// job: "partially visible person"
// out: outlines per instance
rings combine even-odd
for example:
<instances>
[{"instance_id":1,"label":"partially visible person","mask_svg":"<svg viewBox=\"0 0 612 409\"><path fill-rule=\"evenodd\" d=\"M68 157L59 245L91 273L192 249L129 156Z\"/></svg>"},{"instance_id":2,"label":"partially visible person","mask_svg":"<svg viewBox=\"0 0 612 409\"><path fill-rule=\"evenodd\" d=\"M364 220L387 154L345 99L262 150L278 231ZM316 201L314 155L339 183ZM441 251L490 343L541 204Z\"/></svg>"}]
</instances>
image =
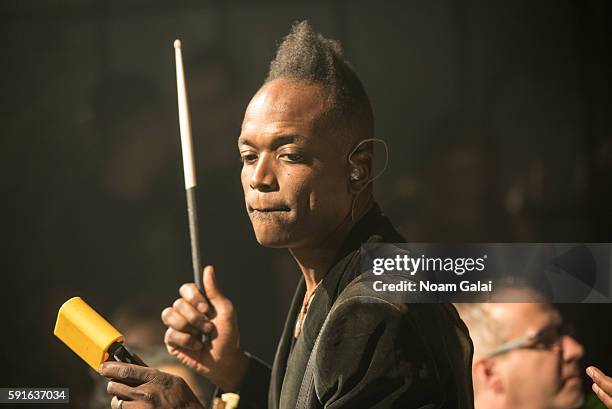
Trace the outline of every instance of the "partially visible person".
<instances>
[{"instance_id":1,"label":"partially visible person","mask_svg":"<svg viewBox=\"0 0 612 409\"><path fill-rule=\"evenodd\" d=\"M404 241L376 203L372 192L374 124L372 109L362 83L342 54L340 44L317 34L307 22L299 22L281 44L266 81L247 106L238 143L243 164L241 175L245 206L257 240L262 246L288 249L303 277L295 292L272 368L242 349L235 306L218 285L214 266L204 268L205 299L193 283L183 285L179 291L181 298L162 312L162 319L169 328L164 339L170 353L224 391L239 393L242 408L373 408L472 409L471 365L472 347L466 329L451 304L406 304L387 301L361 280L361 243L394 243ZM99 373L113 380L108 386L114 409L199 407L180 378L171 378L157 371L128 364L105 363ZM240 273L257 277L257 284L248 289L263 298L268 291L269 275L258 275L250 268ZM202 331L211 334L211 342L202 343ZM239 250L235 257L245 258ZM259 321L270 320L262 314Z\"/></svg>"},{"instance_id":2,"label":"partially visible person","mask_svg":"<svg viewBox=\"0 0 612 409\"><path fill-rule=\"evenodd\" d=\"M195 402L206 402L209 398L209 383L204 383L202 377L198 376L196 372L177 362L175 358L168 354L163 345L158 345L153 348L148 348L147 352L138 354L149 367L144 369L157 376L157 382L181 383L185 394L193 395L196 399L191 398ZM94 389L90 401L90 409L109 409L108 380L100 376L99 374L92 371L92 377L94 377ZM111 403L111 407L117 404L116 400ZM111 382L111 387L114 387ZM173 396L177 398L180 396Z\"/></svg>"},{"instance_id":3,"label":"partially visible person","mask_svg":"<svg viewBox=\"0 0 612 409\"><path fill-rule=\"evenodd\" d=\"M570 328L564 322L559 312L552 304L541 302L528 303L485 303L455 304L461 317L468 327L474 346L474 356L472 370L475 404L475 409L576 409L585 404L585 398L582 388L580 361L584 353L584 348L572 335Z\"/></svg>"},{"instance_id":4,"label":"partially visible person","mask_svg":"<svg viewBox=\"0 0 612 409\"><path fill-rule=\"evenodd\" d=\"M211 384L201 377L193 370L182 365L173 357L167 353L163 340L165 327L159 320L157 310L151 305L156 305L163 301L155 296L137 297L119 306L112 315L111 322L121 331L125 338L125 343L129 350L137 355L152 369L156 370L160 377L174 380L178 382L184 381L201 403L207 401L214 388ZM107 409L109 405L109 399L107 391L107 380L98 373L92 370L91 375L94 382L94 388L90 397L89 409Z\"/></svg>"},{"instance_id":5,"label":"partially visible person","mask_svg":"<svg viewBox=\"0 0 612 409\"><path fill-rule=\"evenodd\" d=\"M587 374L593 381L592 389L596 395L605 406L607 409L612 409L612 378L608 376L595 366L589 366L586 370Z\"/></svg>"}]
</instances>

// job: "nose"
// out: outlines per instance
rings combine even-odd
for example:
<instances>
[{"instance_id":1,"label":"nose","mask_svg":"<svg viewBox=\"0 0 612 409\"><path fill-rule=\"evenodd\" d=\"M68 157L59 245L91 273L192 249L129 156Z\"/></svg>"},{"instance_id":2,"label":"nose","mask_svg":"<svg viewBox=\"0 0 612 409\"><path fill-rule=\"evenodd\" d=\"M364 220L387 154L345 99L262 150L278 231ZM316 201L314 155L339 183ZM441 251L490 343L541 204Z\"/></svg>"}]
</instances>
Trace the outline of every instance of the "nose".
<instances>
[{"instance_id":1,"label":"nose","mask_svg":"<svg viewBox=\"0 0 612 409\"><path fill-rule=\"evenodd\" d=\"M580 360L584 353L584 349L581 343L580 343L574 338L568 335L566 335L562 338L563 358L565 362Z\"/></svg>"},{"instance_id":2,"label":"nose","mask_svg":"<svg viewBox=\"0 0 612 409\"><path fill-rule=\"evenodd\" d=\"M266 192L278 190L278 182L275 174L273 161L270 154L264 153L259 156L259 157L254 167L249 179L249 184L252 189L264 192Z\"/></svg>"}]
</instances>

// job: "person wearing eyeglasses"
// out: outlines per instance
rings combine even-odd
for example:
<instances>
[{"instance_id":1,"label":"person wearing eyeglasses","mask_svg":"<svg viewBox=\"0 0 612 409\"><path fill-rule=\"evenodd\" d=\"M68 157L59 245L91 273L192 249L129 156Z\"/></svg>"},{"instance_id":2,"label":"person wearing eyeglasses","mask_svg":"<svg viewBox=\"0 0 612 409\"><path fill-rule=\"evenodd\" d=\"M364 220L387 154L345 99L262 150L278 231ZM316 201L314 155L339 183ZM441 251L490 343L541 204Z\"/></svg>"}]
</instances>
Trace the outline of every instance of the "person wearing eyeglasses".
<instances>
[{"instance_id":1,"label":"person wearing eyeglasses","mask_svg":"<svg viewBox=\"0 0 612 409\"><path fill-rule=\"evenodd\" d=\"M584 353L584 347L573 337L571 328L563 322L561 314L551 304L540 302L530 303L486 303L456 304L459 314L468 327L474 346L474 357L472 367L475 405L475 409L507 409L511 408L556 409L574 409L584 407L585 399L582 387L580 360Z\"/></svg>"}]
</instances>

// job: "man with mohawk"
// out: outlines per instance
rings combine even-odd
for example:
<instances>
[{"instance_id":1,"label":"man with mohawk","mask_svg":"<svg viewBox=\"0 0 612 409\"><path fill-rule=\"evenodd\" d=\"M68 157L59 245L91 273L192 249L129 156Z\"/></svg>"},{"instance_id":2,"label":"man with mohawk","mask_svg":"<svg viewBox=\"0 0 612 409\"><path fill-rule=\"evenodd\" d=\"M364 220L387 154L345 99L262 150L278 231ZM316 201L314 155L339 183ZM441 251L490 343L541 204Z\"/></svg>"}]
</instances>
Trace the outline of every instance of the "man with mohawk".
<instances>
[{"instance_id":1,"label":"man with mohawk","mask_svg":"<svg viewBox=\"0 0 612 409\"><path fill-rule=\"evenodd\" d=\"M192 283L181 286L179 299L162 313L162 321L169 327L164 338L169 352L225 391L240 393L240 408L432 408L472 409L471 361L473 348L466 329L451 304L397 304L384 299L354 278L360 276L360 244L367 242L404 242L378 207L371 192L374 128L372 107L361 82L344 57L339 43L322 37L305 21L296 23L277 51L267 78L246 109L238 144L243 163L241 178L247 210L258 242L265 246L289 249L303 276L293 298L272 368L241 349L235 309L217 285L213 266L206 266L203 279L209 300L205 300ZM108 391L115 396L112 407L126 409L145 407L200 407L184 383L157 370L107 362L100 373L115 380L109 383ZM212 341L203 345L200 333L210 333Z\"/></svg>"}]
</instances>

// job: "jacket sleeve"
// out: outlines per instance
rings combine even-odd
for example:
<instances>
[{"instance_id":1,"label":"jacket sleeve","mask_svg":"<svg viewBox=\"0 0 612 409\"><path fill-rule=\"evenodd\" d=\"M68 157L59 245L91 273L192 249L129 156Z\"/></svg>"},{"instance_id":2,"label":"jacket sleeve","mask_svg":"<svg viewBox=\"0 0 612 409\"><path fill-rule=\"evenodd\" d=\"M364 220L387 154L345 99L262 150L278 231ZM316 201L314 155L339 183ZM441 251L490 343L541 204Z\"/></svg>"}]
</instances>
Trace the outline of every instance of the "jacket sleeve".
<instances>
[{"instance_id":1,"label":"jacket sleeve","mask_svg":"<svg viewBox=\"0 0 612 409\"><path fill-rule=\"evenodd\" d=\"M271 369L269 365L255 356L247 353L250 359L250 364L240 389L240 397L239 408L254 409L263 409L267 408L268 400L268 392L270 383Z\"/></svg>"},{"instance_id":2,"label":"jacket sleeve","mask_svg":"<svg viewBox=\"0 0 612 409\"><path fill-rule=\"evenodd\" d=\"M317 397L324 407L329 409L368 408L440 408L445 400L444 391L440 386L436 366L426 340L420 332L416 330L405 305L383 302L372 297L364 296L347 298L331 312L327 324L322 331L315 357L314 386Z\"/></svg>"}]
</instances>

